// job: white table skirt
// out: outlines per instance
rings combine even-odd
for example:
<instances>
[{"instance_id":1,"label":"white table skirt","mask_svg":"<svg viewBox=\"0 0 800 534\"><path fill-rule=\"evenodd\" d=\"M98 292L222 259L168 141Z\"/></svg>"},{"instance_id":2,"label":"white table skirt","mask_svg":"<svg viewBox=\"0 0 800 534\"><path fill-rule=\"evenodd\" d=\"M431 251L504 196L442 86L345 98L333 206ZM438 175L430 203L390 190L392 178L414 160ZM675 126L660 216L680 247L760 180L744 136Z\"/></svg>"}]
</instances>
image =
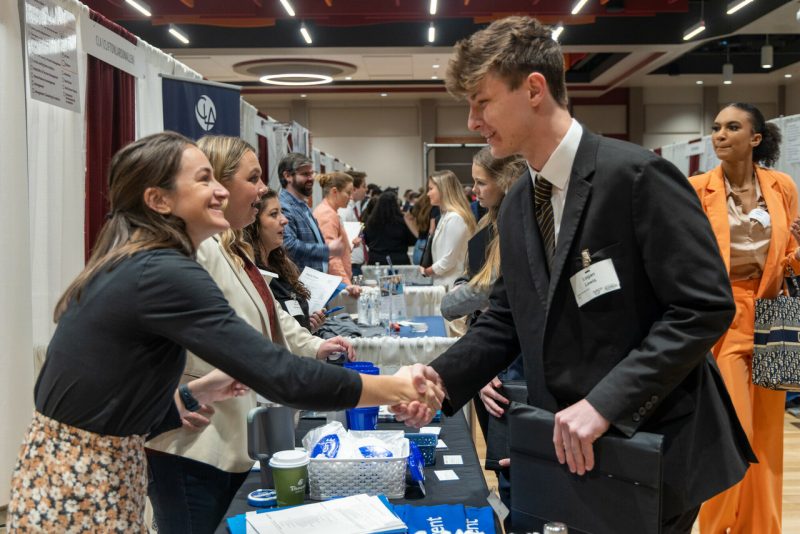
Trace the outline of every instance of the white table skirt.
<instances>
[{"instance_id":1,"label":"white table skirt","mask_svg":"<svg viewBox=\"0 0 800 534\"><path fill-rule=\"evenodd\" d=\"M427 364L440 355L457 341L457 338L447 337L435 337L405 338L385 336L367 338L348 338L357 352L358 361L371 361L381 368L381 374L391 374L404 365L419 363Z\"/></svg>"},{"instance_id":2,"label":"white table skirt","mask_svg":"<svg viewBox=\"0 0 800 534\"><path fill-rule=\"evenodd\" d=\"M441 316L440 307L446 291L444 286L406 286L404 289L404 294L406 305L406 313L408 317L423 316ZM358 311L357 299L341 293L330 303L329 308L336 306L344 306L347 313L354 314Z\"/></svg>"}]
</instances>

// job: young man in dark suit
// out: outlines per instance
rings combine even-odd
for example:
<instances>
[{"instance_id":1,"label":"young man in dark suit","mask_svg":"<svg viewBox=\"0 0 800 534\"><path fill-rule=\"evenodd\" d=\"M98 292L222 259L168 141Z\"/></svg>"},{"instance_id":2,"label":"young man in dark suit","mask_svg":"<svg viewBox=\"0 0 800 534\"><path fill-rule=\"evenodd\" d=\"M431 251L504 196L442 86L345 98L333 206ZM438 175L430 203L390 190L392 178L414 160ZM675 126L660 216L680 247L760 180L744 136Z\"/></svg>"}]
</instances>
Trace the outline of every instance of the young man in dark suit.
<instances>
[{"instance_id":1,"label":"young man in dark suit","mask_svg":"<svg viewBox=\"0 0 800 534\"><path fill-rule=\"evenodd\" d=\"M627 436L643 430L664 435L662 532L689 532L702 502L740 480L753 457L709 349L726 330L735 313L729 282L711 228L689 183L673 165L641 147L592 134L573 119L568 112L562 51L548 28L529 17L512 17L497 21L457 45L447 76L448 91L469 101L469 129L481 133L497 158L517 153L525 157L530 167L507 194L499 219L502 272L492 294L490 307L459 342L424 370L420 365L414 371L434 378L437 372L447 390L446 414L456 411L521 352L524 357L530 404L556 413L553 441L557 458L579 476L594 468L593 442L612 427ZM407 423L420 423L413 406L394 409Z\"/></svg>"}]
</instances>

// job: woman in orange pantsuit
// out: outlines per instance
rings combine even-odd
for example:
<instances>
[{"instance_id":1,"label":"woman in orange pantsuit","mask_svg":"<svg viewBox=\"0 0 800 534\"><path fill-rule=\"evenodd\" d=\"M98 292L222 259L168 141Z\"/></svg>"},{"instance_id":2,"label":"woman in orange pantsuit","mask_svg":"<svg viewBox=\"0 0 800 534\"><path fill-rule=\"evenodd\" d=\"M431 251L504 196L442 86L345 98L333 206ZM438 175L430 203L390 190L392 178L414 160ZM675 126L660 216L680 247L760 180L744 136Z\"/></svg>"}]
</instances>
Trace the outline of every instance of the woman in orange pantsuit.
<instances>
[{"instance_id":1,"label":"woman in orange pantsuit","mask_svg":"<svg viewBox=\"0 0 800 534\"><path fill-rule=\"evenodd\" d=\"M775 125L766 123L760 111L750 104L734 103L723 108L716 117L713 127L712 142L721 165L707 173L690 178L709 219L730 277L736 306L736 314L730 328L714 347L713 352L734 404L737 414L759 461L751 466L742 481L703 504L699 517L701 534L726 533L728 528L732 534L781 533L783 457L783 421L785 393L756 387L751 383L755 299L775 297L781 289L786 265L790 263L798 271L798 195L793 181L788 175L760 166L773 164L779 157L780 131Z\"/></svg>"}]
</instances>

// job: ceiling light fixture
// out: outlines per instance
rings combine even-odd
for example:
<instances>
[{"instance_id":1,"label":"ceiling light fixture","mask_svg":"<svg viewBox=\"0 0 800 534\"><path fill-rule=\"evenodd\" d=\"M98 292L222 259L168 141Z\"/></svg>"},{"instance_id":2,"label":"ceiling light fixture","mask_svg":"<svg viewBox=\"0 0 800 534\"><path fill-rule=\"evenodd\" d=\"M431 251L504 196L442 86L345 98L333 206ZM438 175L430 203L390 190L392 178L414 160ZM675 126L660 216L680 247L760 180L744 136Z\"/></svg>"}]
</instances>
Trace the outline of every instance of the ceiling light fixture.
<instances>
[{"instance_id":1,"label":"ceiling light fixture","mask_svg":"<svg viewBox=\"0 0 800 534\"><path fill-rule=\"evenodd\" d=\"M383 97L387 97L388 95L388 93L381 93L380 96Z\"/></svg>"},{"instance_id":2,"label":"ceiling light fixture","mask_svg":"<svg viewBox=\"0 0 800 534\"><path fill-rule=\"evenodd\" d=\"M430 2L429 11L430 15L436 15L437 9L437 4L438 4L437 0L430 0Z\"/></svg>"},{"instance_id":3,"label":"ceiling light fixture","mask_svg":"<svg viewBox=\"0 0 800 534\"><path fill-rule=\"evenodd\" d=\"M312 39L309 33L304 24L302 26L301 24L300 32L303 38L307 44L312 44Z\"/></svg>"},{"instance_id":4,"label":"ceiling light fixture","mask_svg":"<svg viewBox=\"0 0 800 534\"><path fill-rule=\"evenodd\" d=\"M791 73L787 73L783 75L785 76L783 77L788 78L792 78L792 74Z\"/></svg>"},{"instance_id":5,"label":"ceiling light fixture","mask_svg":"<svg viewBox=\"0 0 800 534\"><path fill-rule=\"evenodd\" d=\"M723 66L722 70L723 78L723 84L727 85L731 85L733 81L733 75L734 69L733 65L730 61L730 45L728 45L726 49L726 62Z\"/></svg>"},{"instance_id":6,"label":"ceiling light fixture","mask_svg":"<svg viewBox=\"0 0 800 534\"><path fill-rule=\"evenodd\" d=\"M149 6L145 3L140 0L124 0L131 6L144 15L148 17L152 17L152 12Z\"/></svg>"},{"instance_id":7,"label":"ceiling light fixture","mask_svg":"<svg viewBox=\"0 0 800 534\"><path fill-rule=\"evenodd\" d=\"M290 0L280 0L280 2L288 14L289 16L293 17L295 16L295 12L292 6L289 1Z\"/></svg>"},{"instance_id":8,"label":"ceiling light fixture","mask_svg":"<svg viewBox=\"0 0 800 534\"><path fill-rule=\"evenodd\" d=\"M726 14L730 15L738 11L747 5L753 2L753 0L734 0L728 4Z\"/></svg>"},{"instance_id":9,"label":"ceiling light fixture","mask_svg":"<svg viewBox=\"0 0 800 534\"><path fill-rule=\"evenodd\" d=\"M760 59L761 68L766 69L772 68L773 64L774 57L773 48L769 43L767 34L765 44L761 48L760 55L761 61Z\"/></svg>"},{"instance_id":10,"label":"ceiling light fixture","mask_svg":"<svg viewBox=\"0 0 800 534\"><path fill-rule=\"evenodd\" d=\"M584 7L588 0L579 0L572 9L571 14L574 15L580 12L583 7Z\"/></svg>"},{"instance_id":11,"label":"ceiling light fixture","mask_svg":"<svg viewBox=\"0 0 800 534\"><path fill-rule=\"evenodd\" d=\"M307 98L307 94L301 94L300 97L303 98Z\"/></svg>"},{"instance_id":12,"label":"ceiling light fixture","mask_svg":"<svg viewBox=\"0 0 800 534\"><path fill-rule=\"evenodd\" d=\"M700 20L695 24L688 29L686 31L683 36L683 40L686 41L691 39L699 34L704 31L705 31L706 27L704 21Z\"/></svg>"},{"instance_id":13,"label":"ceiling light fixture","mask_svg":"<svg viewBox=\"0 0 800 534\"><path fill-rule=\"evenodd\" d=\"M697 80L696 83L698 85L702 85L704 84L703 80Z\"/></svg>"},{"instance_id":14,"label":"ceiling light fixture","mask_svg":"<svg viewBox=\"0 0 800 534\"><path fill-rule=\"evenodd\" d=\"M564 28L563 24L559 23L551 32L551 36L554 41L559 41L560 36L563 32Z\"/></svg>"},{"instance_id":15,"label":"ceiling light fixture","mask_svg":"<svg viewBox=\"0 0 800 534\"><path fill-rule=\"evenodd\" d=\"M267 84L286 86L300 86L319 85L329 83L334 80L331 76L307 73L290 73L286 74L273 74L260 77L260 82Z\"/></svg>"},{"instance_id":16,"label":"ceiling light fixture","mask_svg":"<svg viewBox=\"0 0 800 534\"><path fill-rule=\"evenodd\" d=\"M435 34L436 32L435 27L433 23L431 23L428 30L428 42L433 43L435 40Z\"/></svg>"},{"instance_id":17,"label":"ceiling light fixture","mask_svg":"<svg viewBox=\"0 0 800 534\"><path fill-rule=\"evenodd\" d=\"M170 24L168 30L171 35L184 44L189 44L189 40L187 36L179 30L177 26Z\"/></svg>"},{"instance_id":18,"label":"ceiling light fixture","mask_svg":"<svg viewBox=\"0 0 800 534\"><path fill-rule=\"evenodd\" d=\"M347 76L346 75L345 80L352 80L352 76Z\"/></svg>"},{"instance_id":19,"label":"ceiling light fixture","mask_svg":"<svg viewBox=\"0 0 800 534\"><path fill-rule=\"evenodd\" d=\"M432 68L437 69L441 66L438 64L434 64L433 63Z\"/></svg>"},{"instance_id":20,"label":"ceiling light fixture","mask_svg":"<svg viewBox=\"0 0 800 534\"><path fill-rule=\"evenodd\" d=\"M434 75L430 77L432 78L430 79L434 79L434 80L438 79L438 76Z\"/></svg>"},{"instance_id":21,"label":"ceiling light fixture","mask_svg":"<svg viewBox=\"0 0 800 534\"><path fill-rule=\"evenodd\" d=\"M695 24L686 30L683 36L683 41L688 41L702 32L705 31L706 27L704 21L704 2L701 0L700 5L700 20Z\"/></svg>"}]
</instances>

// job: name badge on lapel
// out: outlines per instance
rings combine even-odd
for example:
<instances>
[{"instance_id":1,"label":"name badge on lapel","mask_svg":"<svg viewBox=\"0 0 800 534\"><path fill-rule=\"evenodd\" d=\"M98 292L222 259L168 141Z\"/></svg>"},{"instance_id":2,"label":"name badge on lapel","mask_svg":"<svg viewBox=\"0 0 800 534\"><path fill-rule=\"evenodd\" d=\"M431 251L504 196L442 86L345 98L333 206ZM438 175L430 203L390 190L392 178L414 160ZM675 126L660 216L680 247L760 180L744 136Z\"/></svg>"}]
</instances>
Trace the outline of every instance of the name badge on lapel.
<instances>
[{"instance_id":1,"label":"name badge on lapel","mask_svg":"<svg viewBox=\"0 0 800 534\"><path fill-rule=\"evenodd\" d=\"M303 316L304 313L300 305L297 300L288 300L284 302L287 312L292 316Z\"/></svg>"},{"instance_id":2,"label":"name badge on lapel","mask_svg":"<svg viewBox=\"0 0 800 534\"><path fill-rule=\"evenodd\" d=\"M581 307L592 300L611 291L619 290L621 286L611 258L597 262L589 266L572 276L570 280L578 307Z\"/></svg>"},{"instance_id":3,"label":"name badge on lapel","mask_svg":"<svg viewBox=\"0 0 800 534\"><path fill-rule=\"evenodd\" d=\"M767 211L761 208L756 208L751 210L748 215L749 219L754 220L761 224L763 228L769 228L771 220L770 215Z\"/></svg>"}]
</instances>

